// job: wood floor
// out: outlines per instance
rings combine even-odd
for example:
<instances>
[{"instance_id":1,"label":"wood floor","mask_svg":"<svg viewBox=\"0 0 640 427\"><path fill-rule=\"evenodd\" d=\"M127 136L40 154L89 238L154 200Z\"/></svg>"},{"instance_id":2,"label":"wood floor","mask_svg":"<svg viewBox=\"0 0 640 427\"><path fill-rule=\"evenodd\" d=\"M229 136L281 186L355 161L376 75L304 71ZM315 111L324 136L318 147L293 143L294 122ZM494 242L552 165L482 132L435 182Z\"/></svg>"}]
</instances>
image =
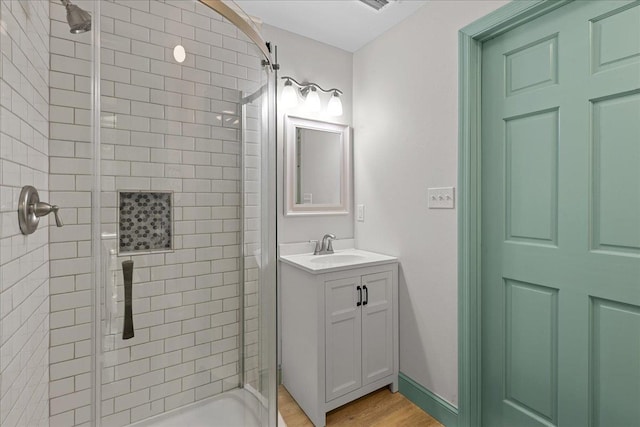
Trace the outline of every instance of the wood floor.
<instances>
[{"instance_id":1,"label":"wood floor","mask_svg":"<svg viewBox=\"0 0 640 427\"><path fill-rule=\"evenodd\" d=\"M385 427L444 427L439 422L423 411L399 393L391 393L387 388L383 388L359 399L327 413L327 426L368 427L372 426ZM279 410L288 427L314 427L311 422L285 388L280 384L278 396L278 404Z\"/></svg>"}]
</instances>

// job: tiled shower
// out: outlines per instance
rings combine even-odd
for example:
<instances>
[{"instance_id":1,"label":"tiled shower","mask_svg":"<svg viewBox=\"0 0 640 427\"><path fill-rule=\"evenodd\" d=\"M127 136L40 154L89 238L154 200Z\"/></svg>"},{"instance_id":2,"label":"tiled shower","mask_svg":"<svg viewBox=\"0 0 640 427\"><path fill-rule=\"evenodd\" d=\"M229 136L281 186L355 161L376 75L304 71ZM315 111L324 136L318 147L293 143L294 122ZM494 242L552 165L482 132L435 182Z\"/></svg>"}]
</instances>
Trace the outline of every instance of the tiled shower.
<instances>
[{"instance_id":1,"label":"tiled shower","mask_svg":"<svg viewBox=\"0 0 640 427\"><path fill-rule=\"evenodd\" d=\"M158 419L170 412L213 399L239 387L250 395L258 426L275 423L275 316L274 229L273 182L273 76L263 52L241 30L205 4L214 2L190 0L78 0L73 3L92 14L92 31L80 34L70 34L64 6L57 0L45 1L1 1L0 43L2 52L1 100L0 202L0 425L117 426ZM21 235L16 216L18 195L25 184L38 188L41 200L60 206L63 228L44 216L35 234ZM126 301L122 262L133 261L131 301ZM127 302L132 313L133 337L123 338ZM187 53L183 63L174 57L174 48L182 45Z\"/></svg>"}]
</instances>

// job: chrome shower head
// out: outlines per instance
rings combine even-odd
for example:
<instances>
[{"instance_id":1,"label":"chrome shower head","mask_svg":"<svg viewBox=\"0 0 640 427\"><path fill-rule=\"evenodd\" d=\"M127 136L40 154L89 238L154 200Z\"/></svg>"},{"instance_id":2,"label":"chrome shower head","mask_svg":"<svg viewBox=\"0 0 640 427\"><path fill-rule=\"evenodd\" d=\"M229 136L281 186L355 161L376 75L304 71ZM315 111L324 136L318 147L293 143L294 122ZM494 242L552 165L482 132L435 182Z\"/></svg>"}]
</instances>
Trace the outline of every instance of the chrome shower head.
<instances>
[{"instance_id":1,"label":"chrome shower head","mask_svg":"<svg viewBox=\"0 0 640 427\"><path fill-rule=\"evenodd\" d=\"M67 20L70 27L70 32L74 34L84 33L91 30L91 15L87 12L76 5L72 4L70 0L61 0L62 4L66 7L67 15Z\"/></svg>"}]
</instances>

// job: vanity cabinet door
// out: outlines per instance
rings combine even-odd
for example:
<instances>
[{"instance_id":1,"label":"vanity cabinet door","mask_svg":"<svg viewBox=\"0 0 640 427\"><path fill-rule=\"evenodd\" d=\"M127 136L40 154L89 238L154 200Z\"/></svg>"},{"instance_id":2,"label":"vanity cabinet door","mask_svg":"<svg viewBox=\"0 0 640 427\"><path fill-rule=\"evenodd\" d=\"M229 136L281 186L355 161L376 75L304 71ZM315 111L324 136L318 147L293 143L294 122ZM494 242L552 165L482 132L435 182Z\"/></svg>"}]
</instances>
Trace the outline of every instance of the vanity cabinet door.
<instances>
[{"instance_id":1,"label":"vanity cabinet door","mask_svg":"<svg viewBox=\"0 0 640 427\"><path fill-rule=\"evenodd\" d=\"M376 381L392 374L394 370L393 357L394 353L393 328L393 279L392 272L383 272L374 274L362 276L361 280L363 289L362 320L362 370L363 386Z\"/></svg>"},{"instance_id":2,"label":"vanity cabinet door","mask_svg":"<svg viewBox=\"0 0 640 427\"><path fill-rule=\"evenodd\" d=\"M330 401L345 394L360 388L362 384L362 371L361 328L362 320L360 306L360 293L357 289L362 286L360 277L349 278L325 282L325 318L326 402Z\"/></svg>"}]
</instances>

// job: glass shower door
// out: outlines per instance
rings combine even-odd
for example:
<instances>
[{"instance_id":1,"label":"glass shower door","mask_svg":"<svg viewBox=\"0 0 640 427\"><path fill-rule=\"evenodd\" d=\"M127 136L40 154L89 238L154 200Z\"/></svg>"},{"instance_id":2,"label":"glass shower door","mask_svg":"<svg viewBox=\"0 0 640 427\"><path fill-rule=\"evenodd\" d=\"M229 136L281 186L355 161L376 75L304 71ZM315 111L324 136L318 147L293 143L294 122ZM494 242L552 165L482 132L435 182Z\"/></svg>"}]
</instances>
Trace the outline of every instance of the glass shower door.
<instances>
[{"instance_id":1,"label":"glass shower door","mask_svg":"<svg viewBox=\"0 0 640 427\"><path fill-rule=\"evenodd\" d=\"M238 388L244 393L245 421L254 416L257 425L276 425L275 381L275 176L272 72L263 64L259 50L233 25L211 9L195 0L175 1L141 0L134 2L101 1L100 44L100 216L99 220L101 261L99 315L100 322L97 405L100 425L127 425L198 407ZM187 51L183 63L173 53L179 45ZM211 413L208 419L214 423L221 414Z\"/></svg>"},{"instance_id":2,"label":"glass shower door","mask_svg":"<svg viewBox=\"0 0 640 427\"><path fill-rule=\"evenodd\" d=\"M277 415L277 391L276 366L277 362L276 285L275 178L275 87L273 73L269 67L262 65L260 89L243 96L243 155L242 159L243 181L243 239L244 255L243 259L244 329L244 355L243 359L244 387L257 397L256 412L260 417L262 425L276 425ZM258 58L260 54L256 47L252 46Z\"/></svg>"}]
</instances>

